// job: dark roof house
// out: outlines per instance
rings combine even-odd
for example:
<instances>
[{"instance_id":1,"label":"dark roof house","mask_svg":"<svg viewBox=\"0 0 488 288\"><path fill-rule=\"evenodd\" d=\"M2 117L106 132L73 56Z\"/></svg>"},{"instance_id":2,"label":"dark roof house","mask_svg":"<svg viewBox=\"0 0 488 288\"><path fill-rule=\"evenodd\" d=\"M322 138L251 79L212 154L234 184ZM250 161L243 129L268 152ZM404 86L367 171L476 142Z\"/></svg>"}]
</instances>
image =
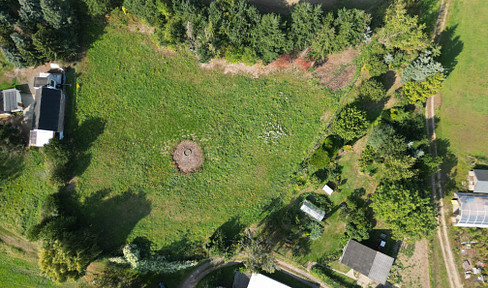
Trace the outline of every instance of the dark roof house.
<instances>
[{"instance_id":1,"label":"dark roof house","mask_svg":"<svg viewBox=\"0 0 488 288\"><path fill-rule=\"evenodd\" d=\"M382 284L386 283L391 267L395 259L385 254L370 248L354 240L350 239L344 249L342 257L340 258L340 262L349 267L375 281Z\"/></svg>"},{"instance_id":2,"label":"dark roof house","mask_svg":"<svg viewBox=\"0 0 488 288\"><path fill-rule=\"evenodd\" d=\"M452 201L454 213L452 220L454 226L467 227L473 227L488 228L488 195L484 194L466 193L455 193L455 197Z\"/></svg>"},{"instance_id":3,"label":"dark roof house","mask_svg":"<svg viewBox=\"0 0 488 288\"><path fill-rule=\"evenodd\" d=\"M0 91L0 118L6 117L10 115L14 112L18 112L23 111L23 108L21 96L19 91L15 89L6 89L8 90L4 90Z\"/></svg>"},{"instance_id":4,"label":"dark roof house","mask_svg":"<svg viewBox=\"0 0 488 288\"><path fill-rule=\"evenodd\" d=\"M469 190L474 192L477 193L488 193L488 170L474 169L470 171L469 172Z\"/></svg>"},{"instance_id":5,"label":"dark roof house","mask_svg":"<svg viewBox=\"0 0 488 288\"><path fill-rule=\"evenodd\" d=\"M33 129L31 130L29 144L31 146L41 147L47 144L53 137L57 136L61 139L63 138L65 105L65 96L62 90L51 87L47 85L36 90L36 101L34 111Z\"/></svg>"}]
</instances>

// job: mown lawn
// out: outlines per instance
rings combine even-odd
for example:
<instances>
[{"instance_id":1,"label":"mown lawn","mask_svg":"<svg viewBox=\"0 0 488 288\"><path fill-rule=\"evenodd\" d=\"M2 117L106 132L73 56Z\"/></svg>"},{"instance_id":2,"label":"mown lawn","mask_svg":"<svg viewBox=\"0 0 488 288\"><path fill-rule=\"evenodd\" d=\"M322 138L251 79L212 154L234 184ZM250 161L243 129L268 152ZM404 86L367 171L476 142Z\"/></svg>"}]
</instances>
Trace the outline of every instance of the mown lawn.
<instances>
[{"instance_id":1,"label":"mown lawn","mask_svg":"<svg viewBox=\"0 0 488 288\"><path fill-rule=\"evenodd\" d=\"M450 9L452 13L446 31L442 37L443 54L440 60L452 70L446 79L442 94L442 103L439 114L440 120L437 131L440 137L449 141L451 148L460 161L464 161L466 155L488 158L488 111L488 89L485 72L488 65L488 29L479 29L479 27L488 27L488 7L485 1L477 0L454 0Z\"/></svg>"},{"instance_id":2,"label":"mown lawn","mask_svg":"<svg viewBox=\"0 0 488 288\"><path fill-rule=\"evenodd\" d=\"M156 49L147 36L109 27L106 32L89 50L86 59L77 69L76 122L73 136L80 155L75 168L81 208L102 230L102 247L111 250L136 237L145 237L168 254L181 256L190 255L223 223L235 219L246 225L264 218L267 212L266 205L276 198L286 196L291 173L313 148L324 126L320 118L328 109L337 103L337 99L317 84L292 74L282 74L254 79L244 76L225 75L218 71L201 70L193 57L181 54L169 55ZM205 161L200 172L183 176L174 166L171 153L176 144L185 139L192 139L204 149ZM280 137L265 136L270 133Z\"/></svg>"}]
</instances>

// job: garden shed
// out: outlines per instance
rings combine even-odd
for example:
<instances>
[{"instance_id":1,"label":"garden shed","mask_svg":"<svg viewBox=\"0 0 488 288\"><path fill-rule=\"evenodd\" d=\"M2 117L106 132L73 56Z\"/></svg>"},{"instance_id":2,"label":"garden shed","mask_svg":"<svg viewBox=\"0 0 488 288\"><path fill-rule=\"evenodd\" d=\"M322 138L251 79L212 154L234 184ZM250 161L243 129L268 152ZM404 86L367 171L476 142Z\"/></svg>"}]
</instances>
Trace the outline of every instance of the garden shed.
<instances>
[{"instance_id":1,"label":"garden shed","mask_svg":"<svg viewBox=\"0 0 488 288\"><path fill-rule=\"evenodd\" d=\"M304 200L301 205L300 210L306 213L307 214L311 217L320 222L321 221L322 221L325 216L325 211L324 211L317 207L313 204L306 200Z\"/></svg>"},{"instance_id":2,"label":"garden shed","mask_svg":"<svg viewBox=\"0 0 488 288\"><path fill-rule=\"evenodd\" d=\"M11 115L11 113L22 111L23 109L21 96L19 91L15 89L8 89L6 90L0 91L0 118L7 117Z\"/></svg>"},{"instance_id":3,"label":"garden shed","mask_svg":"<svg viewBox=\"0 0 488 288\"><path fill-rule=\"evenodd\" d=\"M375 281L382 284L386 283L391 267L394 261L394 258L366 246L354 240L350 239L344 249L343 254L340 259L341 263L349 267Z\"/></svg>"},{"instance_id":4,"label":"garden shed","mask_svg":"<svg viewBox=\"0 0 488 288\"><path fill-rule=\"evenodd\" d=\"M329 195L332 195L333 191L332 187L331 189L327 184L323 186L322 189L323 191Z\"/></svg>"},{"instance_id":5,"label":"garden shed","mask_svg":"<svg viewBox=\"0 0 488 288\"><path fill-rule=\"evenodd\" d=\"M250 281L247 287L248 288L265 288L263 287L270 288L292 288L272 279L261 274L252 274Z\"/></svg>"}]
</instances>

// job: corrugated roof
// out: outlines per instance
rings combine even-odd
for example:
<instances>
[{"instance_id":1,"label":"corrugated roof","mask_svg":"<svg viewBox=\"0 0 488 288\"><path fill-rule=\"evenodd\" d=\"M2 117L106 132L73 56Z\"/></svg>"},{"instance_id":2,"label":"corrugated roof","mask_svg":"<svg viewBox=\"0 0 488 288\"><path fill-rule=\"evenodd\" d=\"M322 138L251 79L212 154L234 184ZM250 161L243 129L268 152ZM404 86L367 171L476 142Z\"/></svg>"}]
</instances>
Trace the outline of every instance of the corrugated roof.
<instances>
[{"instance_id":1,"label":"corrugated roof","mask_svg":"<svg viewBox=\"0 0 488 288\"><path fill-rule=\"evenodd\" d=\"M22 110L22 107L18 105L21 101L20 93L18 90L14 89L7 89L9 90L5 90L1 91L0 95L1 101L0 108L0 112L10 112Z\"/></svg>"},{"instance_id":2,"label":"corrugated roof","mask_svg":"<svg viewBox=\"0 0 488 288\"><path fill-rule=\"evenodd\" d=\"M308 201L306 200L304 200L301 205L300 210L301 210L306 213L313 218L320 222L321 221L322 221L325 215L325 211L322 210L317 207Z\"/></svg>"},{"instance_id":3,"label":"corrugated roof","mask_svg":"<svg viewBox=\"0 0 488 288\"><path fill-rule=\"evenodd\" d=\"M473 192L484 193L488 193L488 170L474 169L474 172L476 176L477 180L477 182Z\"/></svg>"},{"instance_id":4,"label":"corrugated roof","mask_svg":"<svg viewBox=\"0 0 488 288\"><path fill-rule=\"evenodd\" d=\"M343 254L340 260L340 262L349 267L375 281L379 283L385 284L392 265L395 259L385 254L370 248L354 240L350 239L344 250Z\"/></svg>"},{"instance_id":5,"label":"corrugated roof","mask_svg":"<svg viewBox=\"0 0 488 288\"><path fill-rule=\"evenodd\" d=\"M473 227L488 228L488 195L469 193L456 193L456 195L460 204L459 211L459 221L453 225L464 227Z\"/></svg>"}]
</instances>

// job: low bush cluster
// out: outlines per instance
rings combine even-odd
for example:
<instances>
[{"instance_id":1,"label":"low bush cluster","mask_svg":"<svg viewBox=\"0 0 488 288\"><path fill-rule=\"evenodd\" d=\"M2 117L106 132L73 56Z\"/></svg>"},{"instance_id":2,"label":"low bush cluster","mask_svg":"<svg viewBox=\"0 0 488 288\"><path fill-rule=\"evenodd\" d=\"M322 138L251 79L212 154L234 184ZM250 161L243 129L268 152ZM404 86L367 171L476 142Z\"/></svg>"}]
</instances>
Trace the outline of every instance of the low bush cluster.
<instances>
[{"instance_id":1,"label":"low bush cluster","mask_svg":"<svg viewBox=\"0 0 488 288\"><path fill-rule=\"evenodd\" d=\"M324 168L337 153L342 146L342 139L336 135L332 135L327 137L319 148L315 150L310 159L310 163L314 168L319 169Z\"/></svg>"}]
</instances>

